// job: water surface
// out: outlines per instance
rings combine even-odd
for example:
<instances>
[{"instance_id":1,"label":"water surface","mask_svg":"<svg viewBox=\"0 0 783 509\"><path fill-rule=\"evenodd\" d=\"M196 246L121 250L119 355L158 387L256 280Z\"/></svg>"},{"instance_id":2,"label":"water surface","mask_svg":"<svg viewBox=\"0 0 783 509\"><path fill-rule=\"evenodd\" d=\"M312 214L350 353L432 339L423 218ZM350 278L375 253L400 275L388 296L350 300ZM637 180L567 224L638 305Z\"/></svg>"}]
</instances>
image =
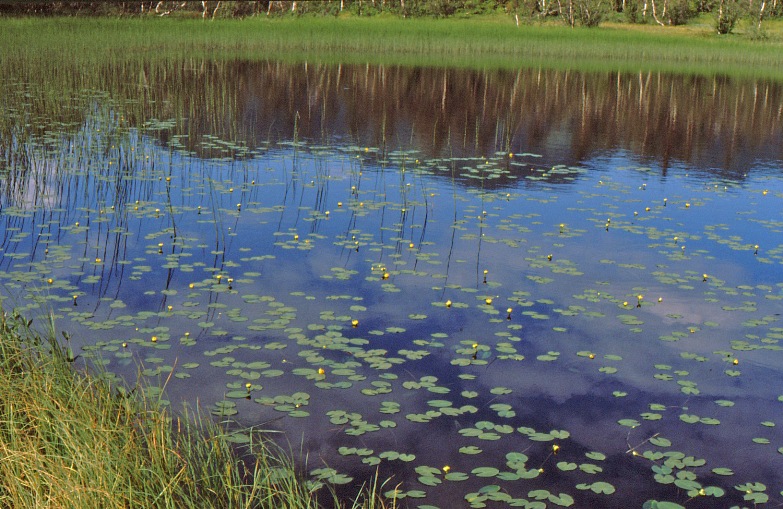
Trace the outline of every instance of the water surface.
<instances>
[{"instance_id":1,"label":"water surface","mask_svg":"<svg viewBox=\"0 0 783 509\"><path fill-rule=\"evenodd\" d=\"M700 508L780 501L783 400L781 357L783 145L781 83L650 74L586 74L546 70L490 71L194 60L93 70L100 89L83 90L7 77L2 126L1 267L3 302L36 317L53 311L76 356L100 360L124 379L166 384L165 397L176 409L183 400L241 424L280 432L312 479L342 484L347 494L377 471L391 480L384 489L409 507L510 506L638 507L651 498Z\"/></svg>"}]
</instances>

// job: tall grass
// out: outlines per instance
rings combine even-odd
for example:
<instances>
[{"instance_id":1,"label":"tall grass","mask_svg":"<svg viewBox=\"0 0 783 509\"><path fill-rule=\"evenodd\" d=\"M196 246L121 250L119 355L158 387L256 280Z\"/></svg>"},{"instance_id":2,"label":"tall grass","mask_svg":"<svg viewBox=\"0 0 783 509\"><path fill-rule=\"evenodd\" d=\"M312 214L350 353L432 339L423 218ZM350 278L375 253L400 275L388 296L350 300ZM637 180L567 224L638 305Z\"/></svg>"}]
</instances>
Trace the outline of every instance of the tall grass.
<instances>
[{"instance_id":1,"label":"tall grass","mask_svg":"<svg viewBox=\"0 0 783 509\"><path fill-rule=\"evenodd\" d=\"M55 53L72 60L95 61L205 56L252 59L286 59L442 66L518 68L523 66L570 67L579 70L605 70L663 71L716 74L749 74L780 77L783 73L783 43L779 40L754 41L737 37L719 37L706 30L651 29L624 25L597 29L572 29L557 25L516 27L512 22L495 19L405 19L378 17L369 19L353 18L344 19L307 17L275 19L260 18L204 20L163 18L123 19L86 19L72 18L0 20L0 46L7 49L7 58L24 55L37 60L43 55Z\"/></svg>"},{"instance_id":2,"label":"tall grass","mask_svg":"<svg viewBox=\"0 0 783 509\"><path fill-rule=\"evenodd\" d=\"M151 401L110 383L107 377L87 375L74 370L67 349L33 331L30 323L17 314L2 312L0 316L0 485L0 507L93 509L98 508L319 508L315 494L297 476L291 463L271 451L267 445L251 437L244 460L237 455L232 434L194 411L174 418ZM351 504L355 507L381 507L375 486ZM332 505L339 505L332 496L326 495Z\"/></svg>"}]
</instances>

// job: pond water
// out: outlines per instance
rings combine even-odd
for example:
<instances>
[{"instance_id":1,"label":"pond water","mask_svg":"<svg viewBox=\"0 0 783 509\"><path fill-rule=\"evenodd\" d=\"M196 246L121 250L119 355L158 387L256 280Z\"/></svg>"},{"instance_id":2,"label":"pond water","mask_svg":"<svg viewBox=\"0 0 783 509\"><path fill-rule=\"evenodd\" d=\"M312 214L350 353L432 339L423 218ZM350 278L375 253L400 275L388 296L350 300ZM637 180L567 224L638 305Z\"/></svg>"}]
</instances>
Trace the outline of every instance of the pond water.
<instances>
[{"instance_id":1,"label":"pond water","mask_svg":"<svg viewBox=\"0 0 783 509\"><path fill-rule=\"evenodd\" d=\"M75 355L100 362L130 383L140 378L176 408L184 401L242 425L283 433L270 435L290 447L307 476L349 494L377 472L400 507L640 507L650 499L691 507L738 507L783 500L783 352L783 321L783 83L654 74L593 74L537 69L491 71L188 60L93 69L93 86L5 77L0 146L0 226L3 305L41 319L51 312Z\"/></svg>"}]
</instances>

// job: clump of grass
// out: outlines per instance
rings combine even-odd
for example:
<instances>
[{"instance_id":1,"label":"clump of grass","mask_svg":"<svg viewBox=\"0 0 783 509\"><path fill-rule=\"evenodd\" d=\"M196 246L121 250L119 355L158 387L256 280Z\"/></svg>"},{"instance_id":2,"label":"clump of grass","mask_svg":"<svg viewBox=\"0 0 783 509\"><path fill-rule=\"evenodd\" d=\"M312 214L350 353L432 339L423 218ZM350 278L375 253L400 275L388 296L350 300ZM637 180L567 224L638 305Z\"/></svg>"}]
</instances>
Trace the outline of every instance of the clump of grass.
<instances>
[{"instance_id":1,"label":"clump of grass","mask_svg":"<svg viewBox=\"0 0 783 509\"><path fill-rule=\"evenodd\" d=\"M53 339L43 337L31 328L31 323L16 313L0 312L0 419L0 507L59 508L195 507L246 508L315 508L319 506L315 490L297 477L293 465L265 444L250 437L247 456L240 458L231 434L225 429L191 411L173 419L165 409L131 391L124 391L99 374L86 374L73 368L69 352ZM380 499L371 487L353 503L353 507L381 507Z\"/></svg>"}]
</instances>

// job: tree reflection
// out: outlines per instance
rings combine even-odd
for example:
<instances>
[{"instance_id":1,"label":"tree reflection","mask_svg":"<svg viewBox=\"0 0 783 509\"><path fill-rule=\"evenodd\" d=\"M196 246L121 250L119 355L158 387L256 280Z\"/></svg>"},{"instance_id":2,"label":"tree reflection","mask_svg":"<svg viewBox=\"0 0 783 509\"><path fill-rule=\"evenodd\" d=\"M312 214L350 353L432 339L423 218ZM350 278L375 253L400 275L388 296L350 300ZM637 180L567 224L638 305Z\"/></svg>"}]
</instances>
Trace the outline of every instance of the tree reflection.
<instances>
[{"instance_id":1,"label":"tree reflection","mask_svg":"<svg viewBox=\"0 0 783 509\"><path fill-rule=\"evenodd\" d=\"M24 139L31 131L40 133L43 123L25 124L24 119L43 118L61 125L80 125L86 112L68 106L68 90L89 87L106 91L122 109L128 124L140 126L171 119L170 126L155 128L162 144L176 143L202 157L248 157L254 149L298 137L309 142L379 147L383 150L413 149L425 156L484 156L497 152L530 152L543 155L545 163L577 164L605 151L622 150L658 163L664 172L675 161L716 171L723 178L741 178L757 160L783 160L783 85L775 82L652 73L585 73L563 70L521 69L514 71L295 63L268 61L171 60L154 63L120 63L101 67L96 73L76 79L66 69L56 81L41 82L36 101L20 101L13 92L3 99L8 111L20 112L3 122L0 144L7 163L16 152L8 145ZM35 84L25 84L20 92L28 93Z\"/></svg>"},{"instance_id":2,"label":"tree reflection","mask_svg":"<svg viewBox=\"0 0 783 509\"><path fill-rule=\"evenodd\" d=\"M158 86L147 89L145 118L183 117L188 120L177 128L177 134L188 134L188 148L205 156L217 155L201 146L204 133L243 143L250 147L292 138L295 122L300 137L318 143L348 143L392 149L414 149L426 156L462 156L487 155L498 151L531 152L544 155L546 160L576 165L602 151L621 149L659 162L664 172L673 160L714 170L726 178L740 178L758 159L783 159L783 89L780 83L648 73L629 74L609 73L588 74L568 71L533 69L480 71L455 69L311 64L285 64L278 62L227 62L181 65L163 69L150 69Z\"/></svg>"}]
</instances>

